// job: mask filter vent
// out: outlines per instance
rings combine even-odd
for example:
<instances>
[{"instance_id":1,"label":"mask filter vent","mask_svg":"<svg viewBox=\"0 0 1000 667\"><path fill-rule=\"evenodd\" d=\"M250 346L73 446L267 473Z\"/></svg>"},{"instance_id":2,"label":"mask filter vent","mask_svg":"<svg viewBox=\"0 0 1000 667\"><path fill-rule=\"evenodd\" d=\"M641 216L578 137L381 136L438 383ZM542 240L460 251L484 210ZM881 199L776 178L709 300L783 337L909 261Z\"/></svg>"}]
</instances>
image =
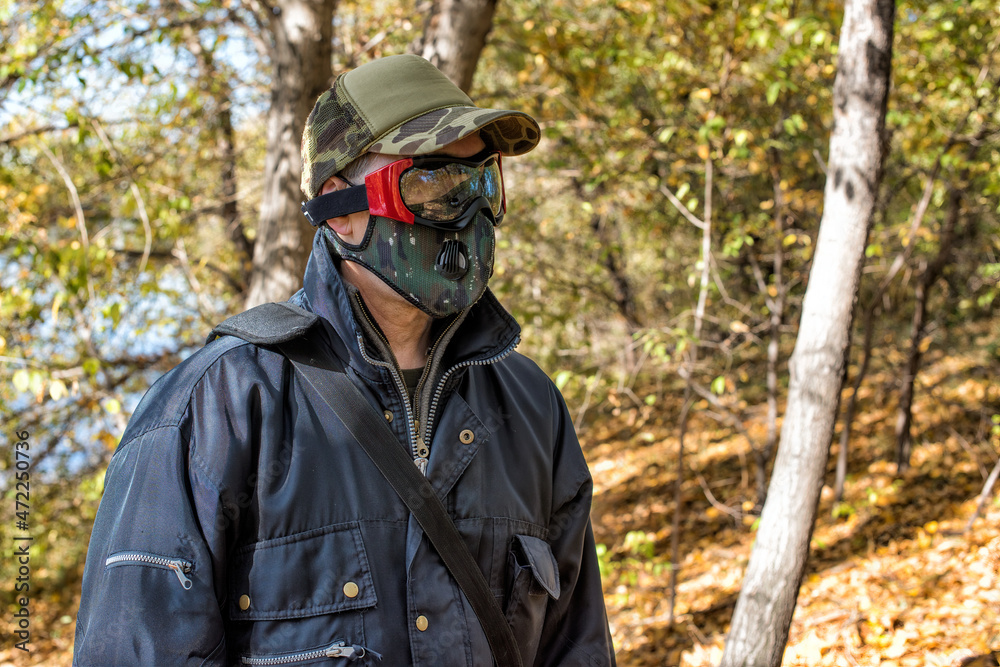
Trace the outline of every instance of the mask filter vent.
<instances>
[{"instance_id":1,"label":"mask filter vent","mask_svg":"<svg viewBox=\"0 0 1000 667\"><path fill-rule=\"evenodd\" d=\"M443 244L436 258L435 269L442 277L452 280L459 280L468 272L469 264L467 247L463 242L455 239L448 239Z\"/></svg>"}]
</instances>

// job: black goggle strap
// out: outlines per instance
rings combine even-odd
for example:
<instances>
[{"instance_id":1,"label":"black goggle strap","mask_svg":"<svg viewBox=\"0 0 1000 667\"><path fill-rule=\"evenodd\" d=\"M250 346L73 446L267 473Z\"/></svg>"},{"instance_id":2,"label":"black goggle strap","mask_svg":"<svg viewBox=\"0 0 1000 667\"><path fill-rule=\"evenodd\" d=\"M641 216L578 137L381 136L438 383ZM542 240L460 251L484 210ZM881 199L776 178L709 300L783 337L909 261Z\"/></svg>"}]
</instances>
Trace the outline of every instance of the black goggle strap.
<instances>
[{"instance_id":1,"label":"black goggle strap","mask_svg":"<svg viewBox=\"0 0 1000 667\"><path fill-rule=\"evenodd\" d=\"M369 208L366 186L362 184L337 191L318 196L307 202L302 203L301 210L312 226L319 227L327 220L365 210Z\"/></svg>"}]
</instances>

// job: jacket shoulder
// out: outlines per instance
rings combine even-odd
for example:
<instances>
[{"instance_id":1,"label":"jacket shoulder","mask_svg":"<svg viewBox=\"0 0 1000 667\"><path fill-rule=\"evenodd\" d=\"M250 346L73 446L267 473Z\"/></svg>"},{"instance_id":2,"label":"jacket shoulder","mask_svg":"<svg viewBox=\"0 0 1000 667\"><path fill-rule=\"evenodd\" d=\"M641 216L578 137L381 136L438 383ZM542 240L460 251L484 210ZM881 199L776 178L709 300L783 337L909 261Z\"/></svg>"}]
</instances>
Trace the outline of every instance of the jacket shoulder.
<instances>
[{"instance_id":1,"label":"jacket shoulder","mask_svg":"<svg viewBox=\"0 0 1000 667\"><path fill-rule=\"evenodd\" d=\"M498 372L507 375L528 387L532 388L532 394L544 389L551 393L559 395L557 388L545 371L541 369L535 361L515 351L494 366Z\"/></svg>"},{"instance_id":2,"label":"jacket shoulder","mask_svg":"<svg viewBox=\"0 0 1000 667\"><path fill-rule=\"evenodd\" d=\"M208 381L213 384L228 384L238 377L251 381L266 376L269 370L263 367L274 365L273 371L280 373L282 359L280 354L258 347L247 341L233 336L223 335L200 349L155 381L145 394L131 417L122 438L120 448L132 440L154 429L166 427L181 427L190 412L191 405L201 385Z\"/></svg>"}]
</instances>

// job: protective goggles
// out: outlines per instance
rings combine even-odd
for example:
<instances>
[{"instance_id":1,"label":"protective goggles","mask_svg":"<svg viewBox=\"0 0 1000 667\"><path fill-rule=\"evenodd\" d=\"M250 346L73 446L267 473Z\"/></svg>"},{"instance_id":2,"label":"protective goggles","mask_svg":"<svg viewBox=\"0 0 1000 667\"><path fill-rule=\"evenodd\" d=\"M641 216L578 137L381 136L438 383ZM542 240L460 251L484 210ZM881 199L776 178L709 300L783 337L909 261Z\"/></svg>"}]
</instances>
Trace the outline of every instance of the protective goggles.
<instances>
[{"instance_id":1,"label":"protective goggles","mask_svg":"<svg viewBox=\"0 0 1000 667\"><path fill-rule=\"evenodd\" d=\"M500 153L486 150L466 159L443 156L420 156L398 160L365 176L365 183L322 195L302 204L302 210L313 226L320 226L325 220L368 209L371 215L381 216L411 224L418 224L446 231L456 231L464 228L480 210L489 210L495 225L500 224L506 210Z\"/></svg>"}]
</instances>

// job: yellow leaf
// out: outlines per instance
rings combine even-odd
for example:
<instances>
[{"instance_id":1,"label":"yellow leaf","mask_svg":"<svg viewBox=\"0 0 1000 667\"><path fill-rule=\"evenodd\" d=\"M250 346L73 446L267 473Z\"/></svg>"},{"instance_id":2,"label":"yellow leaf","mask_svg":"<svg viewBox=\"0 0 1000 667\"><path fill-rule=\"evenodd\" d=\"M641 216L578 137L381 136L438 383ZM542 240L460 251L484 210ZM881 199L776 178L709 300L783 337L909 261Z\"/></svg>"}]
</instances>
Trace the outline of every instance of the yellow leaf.
<instances>
[{"instance_id":1,"label":"yellow leaf","mask_svg":"<svg viewBox=\"0 0 1000 667\"><path fill-rule=\"evenodd\" d=\"M67 386L60 380L56 379L50 385L49 390L49 394L52 399L57 401L68 394Z\"/></svg>"},{"instance_id":2,"label":"yellow leaf","mask_svg":"<svg viewBox=\"0 0 1000 667\"><path fill-rule=\"evenodd\" d=\"M920 342L918 347L921 353L926 352L931 344L931 337L924 337Z\"/></svg>"},{"instance_id":3,"label":"yellow leaf","mask_svg":"<svg viewBox=\"0 0 1000 667\"><path fill-rule=\"evenodd\" d=\"M29 384L29 375L27 370L23 369L20 369L13 374L13 385L18 392L22 392L27 391Z\"/></svg>"},{"instance_id":4,"label":"yellow leaf","mask_svg":"<svg viewBox=\"0 0 1000 667\"><path fill-rule=\"evenodd\" d=\"M705 101L709 101L712 96L712 91L708 88L703 88L698 90L691 94L691 97Z\"/></svg>"},{"instance_id":5,"label":"yellow leaf","mask_svg":"<svg viewBox=\"0 0 1000 667\"><path fill-rule=\"evenodd\" d=\"M115 399L109 399L104 406L108 413L113 415L118 414L121 410L121 405L119 401Z\"/></svg>"},{"instance_id":6,"label":"yellow leaf","mask_svg":"<svg viewBox=\"0 0 1000 667\"><path fill-rule=\"evenodd\" d=\"M113 450L117 447L118 441L112 434L107 431L102 431L97 437L109 450Z\"/></svg>"},{"instance_id":7,"label":"yellow leaf","mask_svg":"<svg viewBox=\"0 0 1000 667\"><path fill-rule=\"evenodd\" d=\"M58 322L59 311L64 298L64 293L60 292L55 295L52 307L52 311L53 325L56 325Z\"/></svg>"},{"instance_id":8,"label":"yellow leaf","mask_svg":"<svg viewBox=\"0 0 1000 667\"><path fill-rule=\"evenodd\" d=\"M703 144L698 146L697 151L699 158L703 160L707 160L709 156L709 147Z\"/></svg>"}]
</instances>

